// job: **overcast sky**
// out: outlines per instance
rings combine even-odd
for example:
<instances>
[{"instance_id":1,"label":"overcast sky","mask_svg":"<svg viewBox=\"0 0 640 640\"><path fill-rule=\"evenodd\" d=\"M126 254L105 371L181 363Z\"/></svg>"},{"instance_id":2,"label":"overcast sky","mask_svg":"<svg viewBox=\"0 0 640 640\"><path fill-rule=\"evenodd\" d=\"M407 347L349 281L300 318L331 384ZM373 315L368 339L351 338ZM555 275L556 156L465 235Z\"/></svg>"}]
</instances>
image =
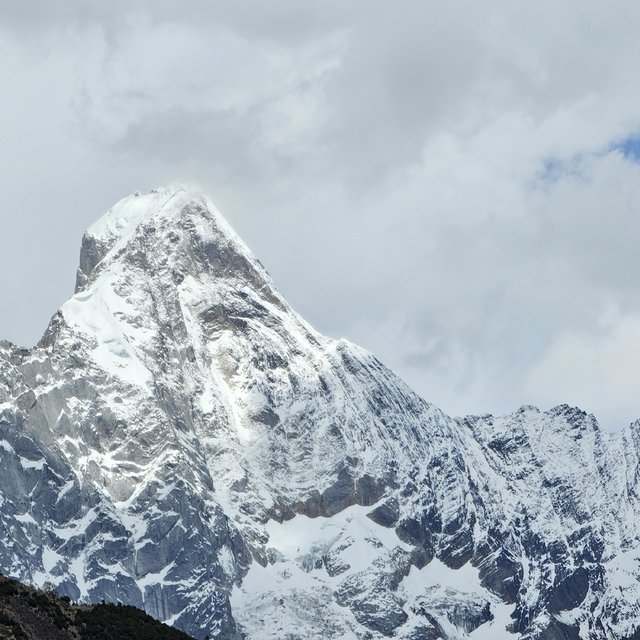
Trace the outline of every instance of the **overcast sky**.
<instances>
[{"instance_id":1,"label":"overcast sky","mask_svg":"<svg viewBox=\"0 0 640 640\"><path fill-rule=\"evenodd\" d=\"M0 247L0 336L27 346L36 343L57 307L72 293L81 232L122 196L177 180L193 180L205 190L262 261L293 306L320 330L334 337L346 337L373 351L425 397L451 414L506 412L528 403L547 408L566 401L594 413L605 427L616 430L640 416L640 250L640 3L594 2L332 1L98 1L0 0Z\"/></svg>"}]
</instances>

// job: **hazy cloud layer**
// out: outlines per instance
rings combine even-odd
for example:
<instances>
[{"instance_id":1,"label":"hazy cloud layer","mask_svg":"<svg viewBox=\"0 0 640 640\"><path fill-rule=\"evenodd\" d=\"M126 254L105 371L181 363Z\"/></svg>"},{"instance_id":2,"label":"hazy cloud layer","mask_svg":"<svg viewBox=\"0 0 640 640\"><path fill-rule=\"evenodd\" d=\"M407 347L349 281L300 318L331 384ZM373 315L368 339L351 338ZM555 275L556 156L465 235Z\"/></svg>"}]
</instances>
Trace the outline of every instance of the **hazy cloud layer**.
<instances>
[{"instance_id":1,"label":"hazy cloud layer","mask_svg":"<svg viewBox=\"0 0 640 640\"><path fill-rule=\"evenodd\" d=\"M421 394L450 413L501 412L528 402L546 407L562 402L580 405L614 429L640 416L635 374L640 362L640 299L637 240L640 236L640 85L638 81L640 5L587 2L540 3L330 2L146 2L36 1L24 4L0 0L0 77L3 89L0 125L0 235L2 242L0 335L25 344L36 342L52 313L71 293L81 232L121 196L181 178L199 182L266 265L291 303L320 330L361 343L400 373Z\"/></svg>"}]
</instances>

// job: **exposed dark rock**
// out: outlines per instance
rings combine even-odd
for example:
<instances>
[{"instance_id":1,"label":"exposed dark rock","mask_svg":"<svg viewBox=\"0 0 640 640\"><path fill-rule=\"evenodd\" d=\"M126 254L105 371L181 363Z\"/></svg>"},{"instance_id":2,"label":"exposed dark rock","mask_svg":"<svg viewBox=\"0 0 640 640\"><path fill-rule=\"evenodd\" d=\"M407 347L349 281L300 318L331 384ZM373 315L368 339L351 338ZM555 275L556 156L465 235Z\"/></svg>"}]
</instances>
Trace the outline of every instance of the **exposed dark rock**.
<instances>
[{"instance_id":1,"label":"exposed dark rock","mask_svg":"<svg viewBox=\"0 0 640 640\"><path fill-rule=\"evenodd\" d=\"M375 509L367 514L374 522L388 528L394 527L398 520L400 513L398 502L396 498L390 498Z\"/></svg>"},{"instance_id":2,"label":"exposed dark rock","mask_svg":"<svg viewBox=\"0 0 640 640\"><path fill-rule=\"evenodd\" d=\"M578 606L584 601L589 589L589 574L586 568L580 567L560 581L553 589L550 594L547 606L550 613L558 613L562 611L573 609Z\"/></svg>"}]
</instances>

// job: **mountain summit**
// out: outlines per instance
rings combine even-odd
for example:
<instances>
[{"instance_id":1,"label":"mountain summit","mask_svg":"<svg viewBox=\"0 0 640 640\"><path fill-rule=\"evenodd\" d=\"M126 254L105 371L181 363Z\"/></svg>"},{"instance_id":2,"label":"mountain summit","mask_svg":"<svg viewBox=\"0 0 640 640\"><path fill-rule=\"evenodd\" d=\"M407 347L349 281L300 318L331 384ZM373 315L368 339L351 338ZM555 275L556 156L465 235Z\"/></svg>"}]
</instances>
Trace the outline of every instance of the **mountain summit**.
<instances>
[{"instance_id":1,"label":"mountain summit","mask_svg":"<svg viewBox=\"0 0 640 640\"><path fill-rule=\"evenodd\" d=\"M30 351L0 342L0 536L0 572L37 585L52 581L60 594L81 602L111 601L132 604L198 638L381 639L628 639L640 637L640 479L638 425L618 434L603 433L593 417L566 405L544 412L526 406L511 416L451 418L417 396L376 358L351 343L322 336L296 314L278 292L268 274L205 196L192 187L176 185L123 199L84 234L75 295L58 310L40 343Z\"/></svg>"}]
</instances>

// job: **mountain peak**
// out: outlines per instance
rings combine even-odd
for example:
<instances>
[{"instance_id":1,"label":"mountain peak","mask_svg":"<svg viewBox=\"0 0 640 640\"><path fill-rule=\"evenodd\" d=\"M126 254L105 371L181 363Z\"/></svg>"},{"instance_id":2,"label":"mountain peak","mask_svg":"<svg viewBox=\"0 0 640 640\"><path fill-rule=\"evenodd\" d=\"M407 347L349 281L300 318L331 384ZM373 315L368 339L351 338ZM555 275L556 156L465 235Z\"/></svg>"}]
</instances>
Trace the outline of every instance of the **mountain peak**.
<instances>
[{"instance_id":1,"label":"mountain peak","mask_svg":"<svg viewBox=\"0 0 640 640\"><path fill-rule=\"evenodd\" d=\"M293 311L275 288L268 273L204 194L196 187L174 184L144 195L134 194L121 200L84 233L75 295L65 303L54 317L40 344L45 347L59 341L64 345L81 338L89 350L86 360L112 376L147 389L152 382L158 380L158 344L167 342L169 336L186 343L198 342L199 336L226 330L240 333L248 321L238 317L244 313L260 322L269 320L273 325L288 321L287 326L306 335L312 331Z\"/></svg>"},{"instance_id":2,"label":"mountain peak","mask_svg":"<svg viewBox=\"0 0 640 640\"><path fill-rule=\"evenodd\" d=\"M127 196L114 205L109 211L87 229L86 234L98 240L104 241L115 238L125 237L132 232L140 222L162 212L169 205L175 203L176 199L187 200L203 200L204 196L196 187L179 183L172 183L166 187L155 189L144 195L137 191Z\"/></svg>"},{"instance_id":3,"label":"mountain peak","mask_svg":"<svg viewBox=\"0 0 640 640\"><path fill-rule=\"evenodd\" d=\"M221 214L203 192L195 184L174 182L165 187L156 188L145 194L136 191L118 202L97 221L87 229L83 237L76 283L76 292L84 290L99 264L110 261L105 259L109 256L114 257L122 251L136 235L141 227L148 226L153 229L160 227L165 230L178 226L185 213L197 213L199 217L204 218L206 226L219 238L224 237L225 241L234 245L245 253L249 251Z\"/></svg>"}]
</instances>

